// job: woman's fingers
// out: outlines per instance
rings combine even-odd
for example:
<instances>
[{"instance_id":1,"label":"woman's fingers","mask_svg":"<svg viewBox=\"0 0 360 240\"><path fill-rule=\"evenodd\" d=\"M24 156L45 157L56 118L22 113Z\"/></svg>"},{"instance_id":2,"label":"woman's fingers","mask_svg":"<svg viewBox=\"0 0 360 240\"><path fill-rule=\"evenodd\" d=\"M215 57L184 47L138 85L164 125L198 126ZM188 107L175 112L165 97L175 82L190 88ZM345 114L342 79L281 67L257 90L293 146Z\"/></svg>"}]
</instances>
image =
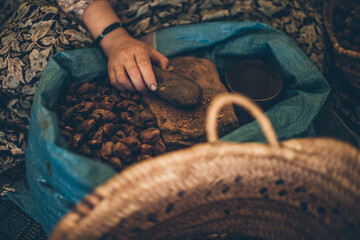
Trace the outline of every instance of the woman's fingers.
<instances>
[{"instance_id":1,"label":"woman's fingers","mask_svg":"<svg viewBox=\"0 0 360 240\"><path fill-rule=\"evenodd\" d=\"M157 89L157 84L154 73L152 67L150 59L148 54L143 53L139 53L135 55L137 65L141 73L143 80L149 90L154 91Z\"/></svg>"},{"instance_id":2,"label":"woman's fingers","mask_svg":"<svg viewBox=\"0 0 360 240\"><path fill-rule=\"evenodd\" d=\"M120 66L118 67L117 67L115 71L116 73L116 86L120 86L119 91L121 87L122 88L129 91L134 92L136 91L136 89L129 78L124 67Z\"/></svg>"},{"instance_id":3,"label":"woman's fingers","mask_svg":"<svg viewBox=\"0 0 360 240\"><path fill-rule=\"evenodd\" d=\"M152 48L150 53L150 57L153 63L154 63L159 66L159 67L163 69L167 69L167 68L169 61L166 57L156 50Z\"/></svg>"},{"instance_id":4,"label":"woman's fingers","mask_svg":"<svg viewBox=\"0 0 360 240\"><path fill-rule=\"evenodd\" d=\"M116 88L121 91L125 91L127 90L123 87L121 85L117 80L116 78L116 74L115 69L112 69L109 65L108 70L110 83Z\"/></svg>"},{"instance_id":5,"label":"woman's fingers","mask_svg":"<svg viewBox=\"0 0 360 240\"><path fill-rule=\"evenodd\" d=\"M142 92L146 92L147 90L146 86L143 79L142 75L138 66L134 58L133 60L125 62L125 66L126 72L128 75L133 85L136 89L137 91Z\"/></svg>"}]
</instances>

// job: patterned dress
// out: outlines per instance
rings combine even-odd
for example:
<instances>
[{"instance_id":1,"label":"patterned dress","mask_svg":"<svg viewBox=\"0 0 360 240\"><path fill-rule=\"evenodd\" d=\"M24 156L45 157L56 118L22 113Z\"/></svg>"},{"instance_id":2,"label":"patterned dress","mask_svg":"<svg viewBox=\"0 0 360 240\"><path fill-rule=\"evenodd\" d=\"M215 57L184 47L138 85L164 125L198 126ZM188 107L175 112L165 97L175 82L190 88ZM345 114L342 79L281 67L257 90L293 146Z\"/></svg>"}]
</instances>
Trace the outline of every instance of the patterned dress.
<instances>
[{"instance_id":1,"label":"patterned dress","mask_svg":"<svg viewBox=\"0 0 360 240\"><path fill-rule=\"evenodd\" d=\"M0 27L0 37L1 41L0 50L0 173L23 162L32 100L39 78L50 56L58 52L80 48L85 48L93 46L93 40L81 22L82 15L87 6L95 0L28 0L21 4L11 17ZM313 61L322 72L325 66L325 48L323 38L323 29L321 9L321 0L304 1L300 0L120 0L118 1L110 1L121 20L130 34L135 37L140 37L160 29L178 25L214 21L232 20L243 21L256 21L268 24L286 33Z\"/></svg>"}]
</instances>

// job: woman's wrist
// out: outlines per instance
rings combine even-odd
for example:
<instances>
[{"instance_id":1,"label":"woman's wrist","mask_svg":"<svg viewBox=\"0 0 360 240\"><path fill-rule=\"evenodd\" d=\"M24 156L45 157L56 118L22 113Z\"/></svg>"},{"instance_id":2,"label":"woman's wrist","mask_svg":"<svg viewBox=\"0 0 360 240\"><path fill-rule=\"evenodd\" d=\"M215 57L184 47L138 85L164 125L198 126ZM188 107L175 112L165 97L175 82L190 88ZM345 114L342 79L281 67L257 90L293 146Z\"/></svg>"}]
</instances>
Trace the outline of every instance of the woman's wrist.
<instances>
[{"instance_id":1,"label":"woman's wrist","mask_svg":"<svg viewBox=\"0 0 360 240\"><path fill-rule=\"evenodd\" d=\"M112 24L117 22L121 22L117 15L116 14L113 10L111 5L110 4L107 0L96 0L87 7L84 12L83 17L82 19L87 28L90 32L94 39L96 39L106 28ZM125 30L125 29L123 31L127 32Z\"/></svg>"},{"instance_id":2,"label":"woman's wrist","mask_svg":"<svg viewBox=\"0 0 360 240\"><path fill-rule=\"evenodd\" d=\"M100 42L104 37L105 35L110 33L118 28L122 28L122 24L120 22L116 22L109 25L109 26L105 28L101 34L95 39L95 42L98 46Z\"/></svg>"},{"instance_id":3,"label":"woman's wrist","mask_svg":"<svg viewBox=\"0 0 360 240\"><path fill-rule=\"evenodd\" d=\"M115 44L117 42L122 41L122 39L128 38L132 38L124 28L118 28L105 35L102 39L99 44L102 49L107 56L108 56L112 48Z\"/></svg>"}]
</instances>

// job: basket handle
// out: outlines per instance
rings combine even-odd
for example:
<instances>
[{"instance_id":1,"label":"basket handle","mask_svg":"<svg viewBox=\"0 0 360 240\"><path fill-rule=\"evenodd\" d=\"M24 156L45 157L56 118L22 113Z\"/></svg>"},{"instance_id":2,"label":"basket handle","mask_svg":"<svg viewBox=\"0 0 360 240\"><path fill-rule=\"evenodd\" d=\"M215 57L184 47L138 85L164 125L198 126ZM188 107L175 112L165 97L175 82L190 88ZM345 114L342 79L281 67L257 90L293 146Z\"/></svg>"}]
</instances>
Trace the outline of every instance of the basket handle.
<instances>
[{"instance_id":1,"label":"basket handle","mask_svg":"<svg viewBox=\"0 0 360 240\"><path fill-rule=\"evenodd\" d=\"M229 104L234 103L242 107L246 110L258 121L265 136L269 144L274 148L280 148L280 144L278 140L272 125L270 121L264 113L259 106L254 103L248 98L243 95L237 94L231 94L227 93L217 95L211 103L207 111L206 124L207 140L212 143L218 141L217 126L217 115L222 107Z\"/></svg>"}]
</instances>

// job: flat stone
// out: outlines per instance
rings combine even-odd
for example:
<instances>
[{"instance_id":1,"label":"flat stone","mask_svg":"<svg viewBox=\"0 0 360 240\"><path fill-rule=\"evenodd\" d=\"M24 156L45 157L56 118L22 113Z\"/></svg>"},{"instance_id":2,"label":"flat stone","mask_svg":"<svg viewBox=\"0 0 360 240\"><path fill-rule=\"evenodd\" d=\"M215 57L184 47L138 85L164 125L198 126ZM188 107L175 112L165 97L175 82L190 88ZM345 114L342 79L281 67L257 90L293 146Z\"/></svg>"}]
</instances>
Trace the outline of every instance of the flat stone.
<instances>
[{"instance_id":1,"label":"flat stone","mask_svg":"<svg viewBox=\"0 0 360 240\"><path fill-rule=\"evenodd\" d=\"M178 57L170 59L170 64L174 69L172 70L175 74L196 82L202 88L202 98L200 104L193 108L189 109L177 107L162 99L156 93L148 93L143 96L143 101L155 115L157 119L157 125L160 130L166 146L168 150L175 150L191 146L197 143L206 141L205 121L207 108L216 95L223 93L228 91L222 83L214 63L206 59L190 57ZM223 108L218 115L218 130L219 136L223 136L239 126L238 120L231 105Z\"/></svg>"}]
</instances>

